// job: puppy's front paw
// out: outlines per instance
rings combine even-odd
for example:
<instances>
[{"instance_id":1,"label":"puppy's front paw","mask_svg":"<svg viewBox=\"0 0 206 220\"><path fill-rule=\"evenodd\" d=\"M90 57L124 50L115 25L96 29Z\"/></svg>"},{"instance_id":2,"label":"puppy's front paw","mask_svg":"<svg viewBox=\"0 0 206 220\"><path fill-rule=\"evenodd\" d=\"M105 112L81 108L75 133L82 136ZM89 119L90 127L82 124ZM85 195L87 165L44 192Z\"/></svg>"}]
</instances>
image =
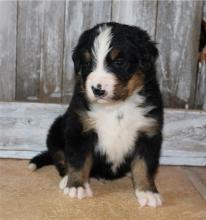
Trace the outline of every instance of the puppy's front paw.
<instances>
[{"instance_id":1,"label":"puppy's front paw","mask_svg":"<svg viewBox=\"0 0 206 220\"><path fill-rule=\"evenodd\" d=\"M140 205L140 207L148 206L153 207L157 207L162 205L162 201L160 196L159 193L154 193L150 191L141 191L136 189L135 192L137 199Z\"/></svg>"},{"instance_id":2,"label":"puppy's front paw","mask_svg":"<svg viewBox=\"0 0 206 220\"><path fill-rule=\"evenodd\" d=\"M67 186L68 180L68 176L64 176L66 177L63 177L59 184L59 187L62 191L63 189L64 194L67 195L72 198L76 198L81 199L87 197L92 197L93 195L92 191L88 182L84 183L84 185L79 187L69 187Z\"/></svg>"},{"instance_id":3,"label":"puppy's front paw","mask_svg":"<svg viewBox=\"0 0 206 220\"><path fill-rule=\"evenodd\" d=\"M64 194L70 196L68 197L73 198L82 199L88 197L92 197L93 195L92 191L90 187L89 183L85 183L84 186L76 187L70 187L70 188L68 187L64 188Z\"/></svg>"},{"instance_id":4,"label":"puppy's front paw","mask_svg":"<svg viewBox=\"0 0 206 220\"><path fill-rule=\"evenodd\" d=\"M65 176L64 176L61 180L59 184L59 188L62 190L64 190L64 188L66 188L68 180L68 175L67 175Z\"/></svg>"}]
</instances>

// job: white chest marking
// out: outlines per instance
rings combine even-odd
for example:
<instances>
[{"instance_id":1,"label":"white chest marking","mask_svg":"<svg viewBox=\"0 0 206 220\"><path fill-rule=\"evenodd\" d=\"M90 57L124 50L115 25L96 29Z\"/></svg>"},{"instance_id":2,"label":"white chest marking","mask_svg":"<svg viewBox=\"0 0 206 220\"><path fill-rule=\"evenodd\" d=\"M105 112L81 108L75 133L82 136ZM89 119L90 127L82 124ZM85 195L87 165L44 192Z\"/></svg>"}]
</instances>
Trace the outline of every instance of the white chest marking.
<instances>
[{"instance_id":1,"label":"white chest marking","mask_svg":"<svg viewBox=\"0 0 206 220\"><path fill-rule=\"evenodd\" d=\"M143 102L143 97L136 95L131 97L126 101L112 106L94 105L92 111L89 112L89 116L94 119L96 123L95 128L98 135L98 142L95 150L103 154L106 154L107 160L113 164L112 168L114 172L118 167L124 160L126 155L134 149L134 145L136 140L138 136L138 131L142 128L146 126L150 126L151 123L154 123L154 120L143 115L152 107L147 108L137 107L137 103L139 104Z\"/></svg>"}]
</instances>

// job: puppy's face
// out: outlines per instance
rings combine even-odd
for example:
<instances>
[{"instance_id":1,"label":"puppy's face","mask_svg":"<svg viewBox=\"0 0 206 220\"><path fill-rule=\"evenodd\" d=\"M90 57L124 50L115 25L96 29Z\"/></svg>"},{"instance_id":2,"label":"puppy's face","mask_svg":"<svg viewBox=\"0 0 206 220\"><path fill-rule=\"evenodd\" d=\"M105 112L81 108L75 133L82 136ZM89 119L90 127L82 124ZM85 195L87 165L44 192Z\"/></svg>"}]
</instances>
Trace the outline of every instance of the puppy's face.
<instances>
[{"instance_id":1,"label":"puppy's face","mask_svg":"<svg viewBox=\"0 0 206 220\"><path fill-rule=\"evenodd\" d=\"M148 69L152 68L157 55L157 51L153 43L145 32L136 27L127 26L115 23L107 23L98 25L82 34L73 54L73 58L76 74L80 74L83 89L89 102L94 103L94 102L101 103L111 103L123 100L132 95L136 91L140 90L142 89L147 78L152 77L147 75Z\"/></svg>"}]
</instances>

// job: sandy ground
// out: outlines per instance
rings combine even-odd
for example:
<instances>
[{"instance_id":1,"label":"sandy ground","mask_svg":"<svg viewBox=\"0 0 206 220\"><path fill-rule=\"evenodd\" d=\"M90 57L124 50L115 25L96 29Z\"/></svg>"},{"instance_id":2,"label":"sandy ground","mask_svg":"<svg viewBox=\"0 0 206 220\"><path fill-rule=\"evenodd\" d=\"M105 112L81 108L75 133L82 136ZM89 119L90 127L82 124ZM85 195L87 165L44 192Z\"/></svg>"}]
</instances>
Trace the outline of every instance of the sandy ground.
<instances>
[{"instance_id":1,"label":"sandy ground","mask_svg":"<svg viewBox=\"0 0 206 220\"><path fill-rule=\"evenodd\" d=\"M206 168L189 168L174 166L161 166L157 178L157 186L164 200L162 207L156 208L140 208L136 200L132 186L131 180L127 177L116 181L108 181L104 183L94 180L90 181L94 193L94 197L81 200L71 199L63 194L58 187L60 178L53 166L46 167L34 172L30 172L27 168L28 161L24 160L10 160L2 159L0 162L0 220L25 220L42 220L52 219L63 220L84 219L117 220L137 219L150 220L185 220L206 220L206 199ZM193 181L191 181L191 174Z\"/></svg>"}]
</instances>

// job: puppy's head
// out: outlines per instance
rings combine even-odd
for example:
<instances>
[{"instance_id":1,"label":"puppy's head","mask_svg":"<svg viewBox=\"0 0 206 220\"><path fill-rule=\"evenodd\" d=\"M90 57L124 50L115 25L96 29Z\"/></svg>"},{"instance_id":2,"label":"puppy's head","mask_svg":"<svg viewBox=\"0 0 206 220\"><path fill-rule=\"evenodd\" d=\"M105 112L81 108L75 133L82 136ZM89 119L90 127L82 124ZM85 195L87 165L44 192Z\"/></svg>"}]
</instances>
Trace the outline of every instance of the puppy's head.
<instances>
[{"instance_id":1,"label":"puppy's head","mask_svg":"<svg viewBox=\"0 0 206 220\"><path fill-rule=\"evenodd\" d=\"M83 89L89 102L106 103L111 103L125 100L135 92L140 90L144 87L144 83L155 74L154 68L154 64L157 57L158 53L154 43L150 39L146 32L137 27L119 24L117 23L103 23L105 24L100 24L91 29L84 32L81 36L78 43L73 52L73 57L75 72L81 79Z\"/></svg>"}]
</instances>

